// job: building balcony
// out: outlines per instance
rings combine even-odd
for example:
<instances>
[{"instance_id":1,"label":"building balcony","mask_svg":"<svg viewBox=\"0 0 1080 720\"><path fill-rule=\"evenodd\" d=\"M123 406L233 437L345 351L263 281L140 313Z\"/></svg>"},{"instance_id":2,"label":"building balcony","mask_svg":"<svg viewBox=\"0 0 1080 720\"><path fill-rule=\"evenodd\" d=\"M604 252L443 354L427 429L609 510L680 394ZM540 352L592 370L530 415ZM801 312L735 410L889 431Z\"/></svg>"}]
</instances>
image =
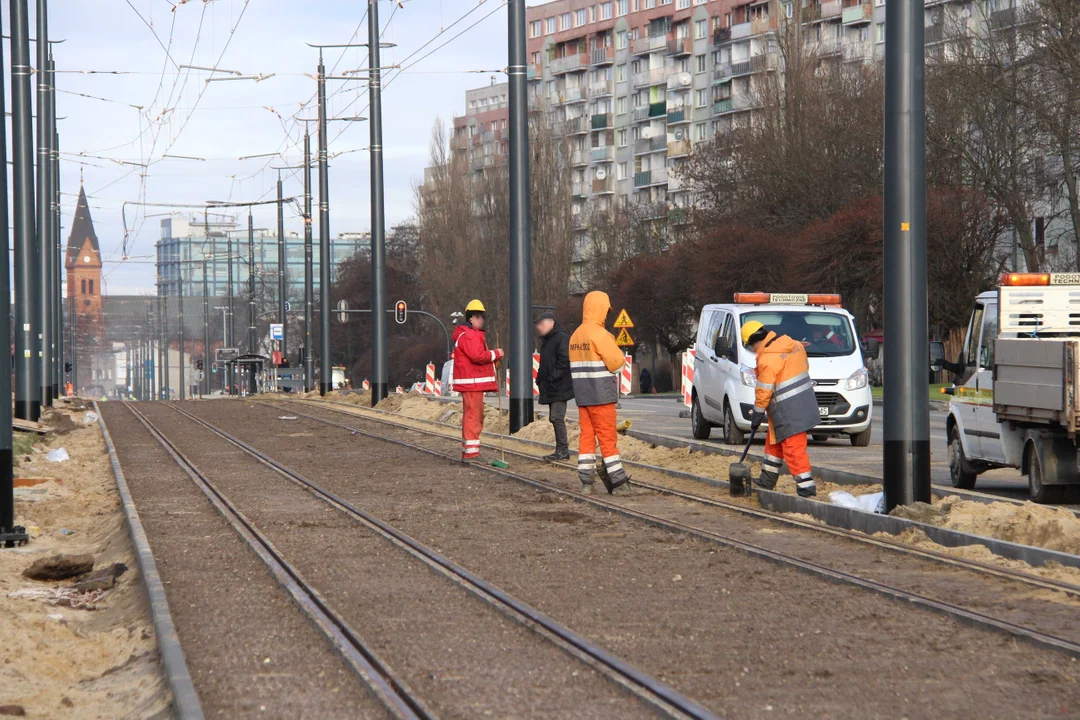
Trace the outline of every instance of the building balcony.
<instances>
[{"instance_id":1,"label":"building balcony","mask_svg":"<svg viewBox=\"0 0 1080 720\"><path fill-rule=\"evenodd\" d=\"M748 37L753 34L751 28L752 22L745 22L731 26L730 31L730 39L734 40Z\"/></svg>"},{"instance_id":2,"label":"building balcony","mask_svg":"<svg viewBox=\"0 0 1080 720\"><path fill-rule=\"evenodd\" d=\"M610 194L614 192L614 183L611 177L608 176L603 179L593 179L592 184L592 191L594 195Z\"/></svg>"},{"instance_id":3,"label":"building balcony","mask_svg":"<svg viewBox=\"0 0 1080 720\"><path fill-rule=\"evenodd\" d=\"M632 53L636 55L644 54L667 49L667 34L661 34L661 35L642 37L634 39L632 43Z\"/></svg>"},{"instance_id":4,"label":"building balcony","mask_svg":"<svg viewBox=\"0 0 1080 720\"><path fill-rule=\"evenodd\" d=\"M666 84L668 75L667 68L660 67L637 73L633 75L633 84L638 87L643 87L662 84Z\"/></svg>"},{"instance_id":5,"label":"building balcony","mask_svg":"<svg viewBox=\"0 0 1080 720\"><path fill-rule=\"evenodd\" d=\"M940 24L925 27L924 32L924 44L931 45L941 43L944 39L944 27Z\"/></svg>"},{"instance_id":6,"label":"building balcony","mask_svg":"<svg viewBox=\"0 0 1080 720\"><path fill-rule=\"evenodd\" d=\"M763 70L767 67L767 55L761 54L739 62L733 62L730 66L730 76L733 77L746 75Z\"/></svg>"},{"instance_id":7,"label":"building balcony","mask_svg":"<svg viewBox=\"0 0 1080 720\"><path fill-rule=\"evenodd\" d=\"M609 162L613 160L614 156L614 146L610 145L591 148L590 158L594 162Z\"/></svg>"},{"instance_id":8,"label":"building balcony","mask_svg":"<svg viewBox=\"0 0 1080 720\"><path fill-rule=\"evenodd\" d=\"M843 39L838 37L826 38L810 44L810 48L820 56L827 56L839 54L843 52Z\"/></svg>"},{"instance_id":9,"label":"building balcony","mask_svg":"<svg viewBox=\"0 0 1080 720\"><path fill-rule=\"evenodd\" d=\"M577 213L572 215L572 219L573 225L574 230L582 230L587 229L588 226L586 218L583 214Z\"/></svg>"},{"instance_id":10,"label":"building balcony","mask_svg":"<svg viewBox=\"0 0 1080 720\"><path fill-rule=\"evenodd\" d=\"M746 95L742 95L718 100L714 102L713 113L718 115L730 112L735 112L747 110L753 107L752 99Z\"/></svg>"},{"instance_id":11,"label":"building balcony","mask_svg":"<svg viewBox=\"0 0 1080 720\"><path fill-rule=\"evenodd\" d=\"M631 110L631 119L633 122L637 122L645 120L649 118L649 106L639 106Z\"/></svg>"},{"instance_id":12,"label":"building balcony","mask_svg":"<svg viewBox=\"0 0 1080 720\"><path fill-rule=\"evenodd\" d=\"M715 28L712 35L712 40L713 44L718 45L722 44L731 40L732 38L731 27L726 28Z\"/></svg>"},{"instance_id":13,"label":"building balcony","mask_svg":"<svg viewBox=\"0 0 1080 720\"><path fill-rule=\"evenodd\" d=\"M582 198L587 197L591 188L586 182L574 182L572 184L571 193L573 198Z\"/></svg>"},{"instance_id":14,"label":"building balcony","mask_svg":"<svg viewBox=\"0 0 1080 720\"><path fill-rule=\"evenodd\" d=\"M589 156L585 150L577 149L571 153L571 165L578 166L587 165L589 161Z\"/></svg>"},{"instance_id":15,"label":"building balcony","mask_svg":"<svg viewBox=\"0 0 1080 720\"><path fill-rule=\"evenodd\" d=\"M841 16L843 11L841 0L828 0L818 5L811 5L802 9L802 16L803 22L812 23Z\"/></svg>"},{"instance_id":16,"label":"building balcony","mask_svg":"<svg viewBox=\"0 0 1080 720\"><path fill-rule=\"evenodd\" d=\"M1017 17L1016 8L1014 7L993 12L990 16L989 21L990 28L993 30L999 30L1011 27L1015 25L1017 21Z\"/></svg>"},{"instance_id":17,"label":"building balcony","mask_svg":"<svg viewBox=\"0 0 1080 720\"><path fill-rule=\"evenodd\" d=\"M675 140L667 143L667 154L669 158L681 157L689 155L692 147L689 140Z\"/></svg>"},{"instance_id":18,"label":"building balcony","mask_svg":"<svg viewBox=\"0 0 1080 720\"><path fill-rule=\"evenodd\" d=\"M668 125L687 123L691 121L690 113L686 108L687 106L680 105L668 108L667 115L667 121Z\"/></svg>"},{"instance_id":19,"label":"building balcony","mask_svg":"<svg viewBox=\"0 0 1080 720\"><path fill-rule=\"evenodd\" d=\"M554 127L554 135L561 136L572 135L585 133L589 130L587 117L578 117L556 123Z\"/></svg>"},{"instance_id":20,"label":"building balcony","mask_svg":"<svg viewBox=\"0 0 1080 720\"><path fill-rule=\"evenodd\" d=\"M608 47L594 48L590 53L591 65L604 65L613 64L615 52L613 46L606 46Z\"/></svg>"},{"instance_id":21,"label":"building balcony","mask_svg":"<svg viewBox=\"0 0 1080 720\"><path fill-rule=\"evenodd\" d=\"M764 17L751 20L751 24L750 35L758 35L763 34L775 29L775 25L770 17ZM836 0L838 7L839 5L839 0Z\"/></svg>"},{"instance_id":22,"label":"building balcony","mask_svg":"<svg viewBox=\"0 0 1080 720\"><path fill-rule=\"evenodd\" d=\"M869 2L843 9L841 22L845 25L858 25L870 23L873 17L873 6Z\"/></svg>"},{"instance_id":23,"label":"building balcony","mask_svg":"<svg viewBox=\"0 0 1080 720\"><path fill-rule=\"evenodd\" d=\"M673 225L686 225L689 221L689 212L688 208L676 207L671 207L668 212L668 222ZM669 191L673 190L672 184L674 179L669 177L668 186ZM677 189L682 189L681 186Z\"/></svg>"},{"instance_id":24,"label":"building balcony","mask_svg":"<svg viewBox=\"0 0 1080 720\"><path fill-rule=\"evenodd\" d=\"M578 86L565 88L559 92L557 104L569 104L587 101L587 96L586 91L584 86Z\"/></svg>"},{"instance_id":25,"label":"building balcony","mask_svg":"<svg viewBox=\"0 0 1080 720\"><path fill-rule=\"evenodd\" d=\"M652 118L664 116L666 117L667 111L666 99L658 102L651 103L649 106L649 117Z\"/></svg>"},{"instance_id":26,"label":"building balcony","mask_svg":"<svg viewBox=\"0 0 1080 720\"><path fill-rule=\"evenodd\" d=\"M588 88L588 97L593 98L611 96L614 91L614 82L603 82L605 83L591 84Z\"/></svg>"},{"instance_id":27,"label":"building balcony","mask_svg":"<svg viewBox=\"0 0 1080 720\"><path fill-rule=\"evenodd\" d=\"M665 168L657 168L652 170L637 172L634 175L634 187L638 189L651 186L666 184L668 180Z\"/></svg>"},{"instance_id":28,"label":"building balcony","mask_svg":"<svg viewBox=\"0 0 1080 720\"><path fill-rule=\"evenodd\" d=\"M587 54L582 53L580 54L575 54L551 60L549 64L549 69L552 74L561 74L569 72L588 70L589 58Z\"/></svg>"},{"instance_id":29,"label":"building balcony","mask_svg":"<svg viewBox=\"0 0 1080 720\"><path fill-rule=\"evenodd\" d=\"M693 54L693 39L688 35L684 37L668 40L667 45L667 54L674 56L681 56Z\"/></svg>"},{"instance_id":30,"label":"building balcony","mask_svg":"<svg viewBox=\"0 0 1080 720\"><path fill-rule=\"evenodd\" d=\"M667 149L667 139L665 134L658 137L646 138L639 138L634 141L634 155L643 155Z\"/></svg>"},{"instance_id":31,"label":"building balcony","mask_svg":"<svg viewBox=\"0 0 1080 720\"><path fill-rule=\"evenodd\" d=\"M591 130L601 130L608 129L613 127L613 113L600 113L591 115Z\"/></svg>"}]
</instances>

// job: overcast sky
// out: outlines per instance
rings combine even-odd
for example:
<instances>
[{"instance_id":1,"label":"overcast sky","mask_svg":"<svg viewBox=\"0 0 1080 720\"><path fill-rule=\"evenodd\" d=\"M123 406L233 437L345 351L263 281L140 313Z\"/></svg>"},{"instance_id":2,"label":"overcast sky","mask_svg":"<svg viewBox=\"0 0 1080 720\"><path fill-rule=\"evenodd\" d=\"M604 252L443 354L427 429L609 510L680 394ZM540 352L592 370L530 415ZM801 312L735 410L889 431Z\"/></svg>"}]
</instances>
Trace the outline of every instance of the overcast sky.
<instances>
[{"instance_id":1,"label":"overcast sky","mask_svg":"<svg viewBox=\"0 0 1080 720\"><path fill-rule=\"evenodd\" d=\"M123 201L192 204L225 199L244 201L273 198L277 173L265 167L281 159L237 160L242 156L285 150L286 164L297 164L302 156L301 132L290 118L314 95L318 52L304 43L366 42L365 2L347 0L188 0L174 7L166 0L50 0L50 38L67 40L56 48L59 123L65 242L82 171L104 257L108 294L144 293L154 288L153 252L163 208L127 208L130 259L121 263ZM379 6L384 41L398 44L382 53L383 66L399 63L447 27L447 31L407 62L412 62L494 10L494 14L390 82L383 99L387 220L390 226L414 214L414 186L423 176L432 124L464 112L464 90L490 83L491 73L469 74L456 71L504 69L506 62L506 10L498 0L407 0L402 7L383 1ZM368 153L355 151L333 160L330 168L331 233L369 230ZM366 82L328 82L329 116L367 114ZM368 146L368 123L330 123L330 153ZM248 80L206 83L207 72L179 70L173 65L215 66L248 74L276 75L258 83ZM367 66L366 49L325 50L327 67L341 72ZM255 210L255 227L275 227L274 206ZM285 196L303 194L300 174L286 176ZM300 232L303 224L291 208L286 209L286 229ZM142 168L117 164L113 160L152 163L142 179ZM8 3L2 3L4 35L9 31ZM197 157L206 161L161 159L164 154ZM72 73L89 70L134 73L121 75ZM315 117L313 101L299 117ZM452 28L447 26L472 9L472 13ZM83 166L70 153L85 153ZM5 46L5 63L9 70L10 52ZM33 29L35 1L30 2ZM92 95L110 102L70 94Z\"/></svg>"}]
</instances>

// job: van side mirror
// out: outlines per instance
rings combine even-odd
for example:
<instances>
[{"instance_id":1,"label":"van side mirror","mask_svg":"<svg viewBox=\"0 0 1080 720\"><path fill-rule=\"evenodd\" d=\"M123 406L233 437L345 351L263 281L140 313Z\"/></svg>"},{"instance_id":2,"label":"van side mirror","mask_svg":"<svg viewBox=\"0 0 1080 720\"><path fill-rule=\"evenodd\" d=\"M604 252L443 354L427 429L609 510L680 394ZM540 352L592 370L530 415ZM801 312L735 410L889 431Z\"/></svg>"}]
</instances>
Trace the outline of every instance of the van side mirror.
<instances>
[{"instance_id":1,"label":"van side mirror","mask_svg":"<svg viewBox=\"0 0 1080 720\"><path fill-rule=\"evenodd\" d=\"M723 357L727 356L730 350L727 342L727 338L721 335L717 337L714 350L717 357Z\"/></svg>"},{"instance_id":2,"label":"van side mirror","mask_svg":"<svg viewBox=\"0 0 1080 720\"><path fill-rule=\"evenodd\" d=\"M943 369L945 361L945 352L944 343L937 341L929 342L930 367L933 372L939 372Z\"/></svg>"},{"instance_id":3,"label":"van side mirror","mask_svg":"<svg viewBox=\"0 0 1080 720\"><path fill-rule=\"evenodd\" d=\"M865 341L863 351L864 359L869 360L874 360L878 359L880 351L880 346L879 342L876 338L872 338Z\"/></svg>"}]
</instances>

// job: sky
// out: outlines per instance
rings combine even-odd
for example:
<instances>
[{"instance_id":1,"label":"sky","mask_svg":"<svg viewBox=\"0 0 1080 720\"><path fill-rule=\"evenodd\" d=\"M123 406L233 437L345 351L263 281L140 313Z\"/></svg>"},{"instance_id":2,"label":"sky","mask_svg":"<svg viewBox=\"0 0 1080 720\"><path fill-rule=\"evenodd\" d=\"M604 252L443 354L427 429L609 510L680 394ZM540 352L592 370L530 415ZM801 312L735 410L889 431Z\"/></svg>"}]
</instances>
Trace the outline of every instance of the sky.
<instances>
[{"instance_id":1,"label":"sky","mask_svg":"<svg viewBox=\"0 0 1080 720\"><path fill-rule=\"evenodd\" d=\"M200 211L127 204L136 202L201 205L209 200L254 201L274 198L278 166L301 163L303 125L293 118L315 118L317 50L306 45L367 42L366 1L344 0L49 0L50 40L65 40L55 46L63 203L63 237L66 241L82 174L103 256L107 294L146 294L155 288L154 250L163 213ZM464 90L505 79L507 14L500 0L405 0L402 5L384 0L378 4L383 42L397 45L381 50L385 89L383 97L385 204L389 227L415 214L414 187L422 180L433 124L464 113ZM330 122L329 153L349 151L330 162L330 234L370 229L368 122ZM367 115L366 81L328 81L328 117ZM367 66L367 48L324 50L327 70L339 74ZM210 72L177 68L182 65L213 67L250 75L275 75L266 79L205 82ZM303 196L300 170L283 171L285 196ZM276 228L276 208L272 205L254 209L256 227ZM286 206L285 229L302 233L302 222L294 209ZM8 3L2 3L4 35L9 31ZM30 0L32 36L36 37L35 0ZM126 261L122 251L125 222L129 233ZM274 152L282 155L243 160L239 157ZM84 71L120 71L125 74L89 74ZM164 155L185 156L201 160L170 159ZM315 127L312 122L312 149L316 151ZM121 163L150 163L146 168Z\"/></svg>"}]
</instances>

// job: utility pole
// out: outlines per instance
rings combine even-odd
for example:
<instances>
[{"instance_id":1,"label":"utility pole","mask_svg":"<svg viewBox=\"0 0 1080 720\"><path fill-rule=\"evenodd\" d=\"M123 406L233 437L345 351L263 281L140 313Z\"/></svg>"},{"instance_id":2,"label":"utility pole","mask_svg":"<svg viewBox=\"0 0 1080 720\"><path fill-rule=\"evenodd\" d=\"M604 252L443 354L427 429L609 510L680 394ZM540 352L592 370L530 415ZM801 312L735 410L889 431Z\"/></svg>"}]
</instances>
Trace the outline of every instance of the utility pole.
<instances>
[{"instance_id":1,"label":"utility pole","mask_svg":"<svg viewBox=\"0 0 1080 720\"><path fill-rule=\"evenodd\" d=\"M170 369L168 321L168 310L167 295L162 291L161 298L163 320L162 318L163 358L163 381L165 400L171 400L169 380Z\"/></svg>"},{"instance_id":2,"label":"utility pole","mask_svg":"<svg viewBox=\"0 0 1080 720\"><path fill-rule=\"evenodd\" d=\"M314 295L313 288L312 203L311 180L311 153L310 134L305 125L304 150L304 326L305 331L304 344L304 375L305 391L309 392L314 388L312 344L314 316L313 311Z\"/></svg>"},{"instance_id":3,"label":"utility pole","mask_svg":"<svg viewBox=\"0 0 1080 720\"><path fill-rule=\"evenodd\" d=\"M370 134L371 253L372 291L371 307L372 337L372 361L371 406L375 405L388 395L388 360L386 311L387 307L383 170L380 42L377 0L368 0L369 92L369 102L371 115Z\"/></svg>"},{"instance_id":4,"label":"utility pole","mask_svg":"<svg viewBox=\"0 0 1080 720\"><path fill-rule=\"evenodd\" d=\"M53 242L52 237L50 172L52 132L49 123L51 101L48 76L49 56L47 0L36 0L37 36L36 40L37 72L37 115L36 216L38 259L38 281L41 293L38 305L36 323L39 327L40 339L39 355L40 371L40 396L43 407L50 407L52 403L53 379L53 359L54 343L52 329L52 307L54 300L54 291L52 285Z\"/></svg>"},{"instance_id":5,"label":"utility pole","mask_svg":"<svg viewBox=\"0 0 1080 720\"><path fill-rule=\"evenodd\" d=\"M15 526L14 511L12 407L9 401L0 402L0 547L12 547L17 543L27 542L28 537L23 527ZM4 232L0 234L0 297L11 298L9 247L9 234ZM11 398L12 389L11 384L12 371L11 354L6 351L0 354L0 397L7 399ZM7 171L0 173L0 227L8 228ZM7 168L7 140L6 123L0 123L0 167ZM0 118L4 117L5 107L3 47L0 43ZM0 337L8 339L11 335L10 312L0 312Z\"/></svg>"},{"instance_id":6,"label":"utility pole","mask_svg":"<svg viewBox=\"0 0 1080 720\"><path fill-rule=\"evenodd\" d=\"M12 107L13 216L15 247L15 350L16 360L15 417L37 422L41 411L40 309L42 289L40 284L39 267L40 260L34 223L34 172L31 106L31 74L29 45L28 0L10 0L12 75L11 97Z\"/></svg>"},{"instance_id":7,"label":"utility pole","mask_svg":"<svg viewBox=\"0 0 1080 720\"><path fill-rule=\"evenodd\" d=\"M929 373L927 302L927 261L925 179L924 12L922 0L892 0L886 5L884 262L885 366L883 481L886 510L918 501L930 503L929 401L926 386Z\"/></svg>"},{"instance_id":8,"label":"utility pole","mask_svg":"<svg viewBox=\"0 0 1080 720\"><path fill-rule=\"evenodd\" d=\"M320 362L320 395L324 396L332 390L331 327L331 291L330 266L331 262L328 181L326 92L325 87L326 80L322 52L320 48L318 70L318 148L320 211Z\"/></svg>"},{"instance_id":9,"label":"utility pole","mask_svg":"<svg viewBox=\"0 0 1080 720\"><path fill-rule=\"evenodd\" d=\"M72 368L71 374L72 378L73 391L76 395L79 393L77 355L77 310L74 295L72 295L69 300L70 349Z\"/></svg>"},{"instance_id":10,"label":"utility pole","mask_svg":"<svg viewBox=\"0 0 1080 720\"><path fill-rule=\"evenodd\" d=\"M234 309L233 298L234 294L233 279L233 254L232 235L227 233L227 250L228 254L227 273L227 290L228 294L227 303L227 309L228 320L226 328L227 339L226 346L230 348L235 347L234 338ZM232 368L225 373L230 387L230 395L231 389L235 384L233 375L235 371L236 363L230 363L228 367Z\"/></svg>"},{"instance_id":11,"label":"utility pole","mask_svg":"<svg viewBox=\"0 0 1080 720\"><path fill-rule=\"evenodd\" d=\"M277 190L277 223L278 245L278 321L282 326L282 336L280 348L283 359L287 357L287 322L286 303L287 279L286 275L287 267L286 256L287 248L285 239L283 189L280 171L278 171Z\"/></svg>"},{"instance_id":12,"label":"utility pole","mask_svg":"<svg viewBox=\"0 0 1080 720\"><path fill-rule=\"evenodd\" d=\"M186 392L185 370L184 363L185 346L184 333L184 296L182 264L178 264L178 287L179 285L178 300L179 350L179 400L184 400Z\"/></svg>"},{"instance_id":13,"label":"utility pole","mask_svg":"<svg viewBox=\"0 0 1080 720\"><path fill-rule=\"evenodd\" d=\"M208 269L207 264L207 258L204 245L202 264L203 276L203 300L204 346L202 378L200 382L200 388L203 394L209 394L209 361L210 335L208 282L207 273Z\"/></svg>"},{"instance_id":14,"label":"utility pole","mask_svg":"<svg viewBox=\"0 0 1080 720\"><path fill-rule=\"evenodd\" d=\"M55 77L55 64L50 54L49 84L52 89L51 119L53 140L51 161L52 173L52 206L53 248L54 306L54 336L56 340L56 382L54 395L59 396L65 390L64 353L65 338L63 326L63 294L62 290L63 246L61 228L61 202L60 183L59 138L56 126Z\"/></svg>"},{"instance_id":15,"label":"utility pole","mask_svg":"<svg viewBox=\"0 0 1080 720\"><path fill-rule=\"evenodd\" d=\"M510 345L508 349L511 376L513 380L509 402L509 429L512 434L533 421L533 400L531 388L532 357L531 234L530 229L528 131L528 102L526 90L526 19L525 0L510 0L508 10L509 149L509 186L510 220L509 243L510 293Z\"/></svg>"},{"instance_id":16,"label":"utility pole","mask_svg":"<svg viewBox=\"0 0 1080 720\"><path fill-rule=\"evenodd\" d=\"M254 245L253 222L251 211L249 209L248 230L248 283L249 305L249 324L247 346L248 353L254 355L256 351L256 310L255 293L256 289L255 274L255 254ZM256 386L254 366L249 367L249 375L248 382L250 395L254 395L256 391Z\"/></svg>"}]
</instances>

